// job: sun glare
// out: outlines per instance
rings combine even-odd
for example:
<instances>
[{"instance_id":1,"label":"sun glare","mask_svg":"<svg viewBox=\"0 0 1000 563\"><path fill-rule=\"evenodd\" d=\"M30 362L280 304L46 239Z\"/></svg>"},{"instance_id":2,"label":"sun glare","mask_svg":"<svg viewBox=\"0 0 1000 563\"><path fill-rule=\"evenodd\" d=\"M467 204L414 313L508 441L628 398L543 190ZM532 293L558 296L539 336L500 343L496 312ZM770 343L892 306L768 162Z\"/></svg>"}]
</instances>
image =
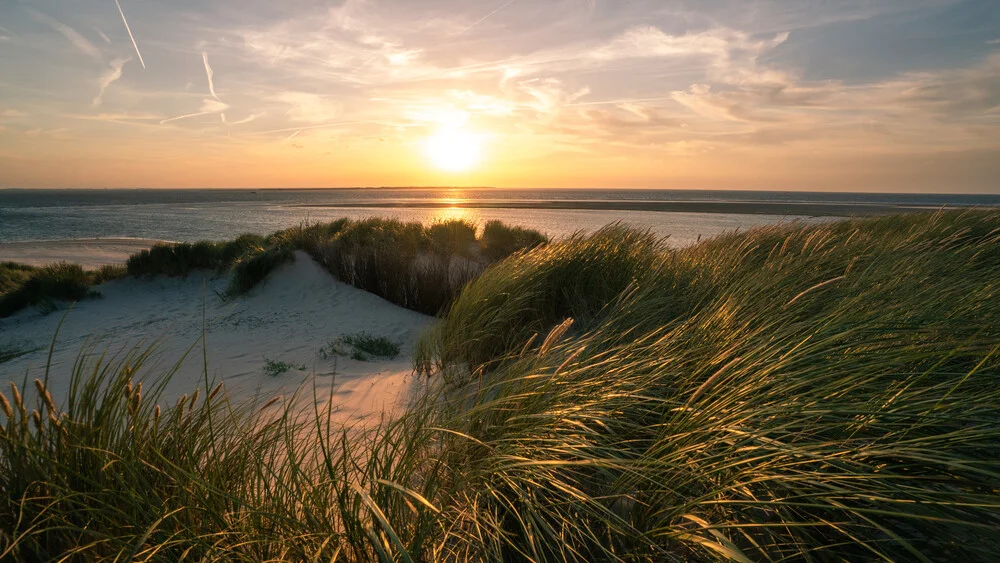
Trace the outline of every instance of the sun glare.
<instances>
[{"instance_id":1,"label":"sun glare","mask_svg":"<svg viewBox=\"0 0 1000 563\"><path fill-rule=\"evenodd\" d=\"M463 172L468 171L477 165L481 159L482 147L481 139L476 135L460 129L446 129L438 132L425 140L425 151L432 164L438 168L450 172Z\"/></svg>"}]
</instances>

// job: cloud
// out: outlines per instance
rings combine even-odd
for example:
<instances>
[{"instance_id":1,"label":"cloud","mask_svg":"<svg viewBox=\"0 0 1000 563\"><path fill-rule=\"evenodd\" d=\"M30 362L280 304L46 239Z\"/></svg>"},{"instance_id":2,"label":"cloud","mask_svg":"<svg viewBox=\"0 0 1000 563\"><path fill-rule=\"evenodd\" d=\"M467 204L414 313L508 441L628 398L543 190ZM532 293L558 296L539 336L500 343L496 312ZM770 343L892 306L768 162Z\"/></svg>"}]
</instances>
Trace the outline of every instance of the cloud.
<instances>
[{"instance_id":1,"label":"cloud","mask_svg":"<svg viewBox=\"0 0 1000 563\"><path fill-rule=\"evenodd\" d=\"M229 123L229 125L240 125L252 122L259 118L265 115L262 111L262 113L254 113L243 119Z\"/></svg>"},{"instance_id":2,"label":"cloud","mask_svg":"<svg viewBox=\"0 0 1000 563\"><path fill-rule=\"evenodd\" d=\"M293 121L316 124L336 118L341 112L341 105L325 97L314 94L301 92L284 92L272 97L276 101L292 107L286 111L287 117Z\"/></svg>"},{"instance_id":3,"label":"cloud","mask_svg":"<svg viewBox=\"0 0 1000 563\"><path fill-rule=\"evenodd\" d=\"M892 101L901 105L948 116L973 115L1000 110L1000 54L993 54L977 65L963 69L955 69L934 73L911 73L896 81L891 82L885 87L895 89L897 93Z\"/></svg>"},{"instance_id":4,"label":"cloud","mask_svg":"<svg viewBox=\"0 0 1000 563\"><path fill-rule=\"evenodd\" d=\"M13 118L26 117L29 115L22 111L11 109L7 109L0 112L0 117L9 118Z\"/></svg>"},{"instance_id":5,"label":"cloud","mask_svg":"<svg viewBox=\"0 0 1000 563\"><path fill-rule=\"evenodd\" d=\"M213 79L214 73L209 63L207 53L203 51L201 54L207 78L209 90L212 96L217 100L221 101L216 93Z\"/></svg>"},{"instance_id":6,"label":"cloud","mask_svg":"<svg viewBox=\"0 0 1000 563\"><path fill-rule=\"evenodd\" d=\"M101 61L102 59L100 52L90 41L71 27L33 9L28 10L35 18L49 26L64 36L77 50L95 60Z\"/></svg>"},{"instance_id":7,"label":"cloud","mask_svg":"<svg viewBox=\"0 0 1000 563\"><path fill-rule=\"evenodd\" d=\"M122 59L120 58L112 61L109 68L103 72L99 79L99 92L92 102L92 107L99 107L103 102L103 97L108 87L122 77L124 65L133 59L130 57Z\"/></svg>"}]
</instances>

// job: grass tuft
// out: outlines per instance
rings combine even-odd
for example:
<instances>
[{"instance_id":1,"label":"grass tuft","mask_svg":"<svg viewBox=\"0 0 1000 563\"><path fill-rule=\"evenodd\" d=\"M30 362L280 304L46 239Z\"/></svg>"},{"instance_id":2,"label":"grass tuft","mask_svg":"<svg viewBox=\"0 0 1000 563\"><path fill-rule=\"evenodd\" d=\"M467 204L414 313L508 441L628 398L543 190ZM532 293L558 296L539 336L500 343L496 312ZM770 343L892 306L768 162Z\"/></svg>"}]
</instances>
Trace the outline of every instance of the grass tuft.
<instances>
[{"instance_id":1,"label":"grass tuft","mask_svg":"<svg viewBox=\"0 0 1000 563\"><path fill-rule=\"evenodd\" d=\"M0 317L6 317L21 309L35 305L47 305L54 307L54 301L78 301L85 298L99 296L99 293L93 292L90 288L92 280L91 275L78 265L64 263L60 263L36 269L32 269L27 277L17 288L0 295Z\"/></svg>"},{"instance_id":2,"label":"grass tuft","mask_svg":"<svg viewBox=\"0 0 1000 563\"><path fill-rule=\"evenodd\" d=\"M291 363L283 361L265 358L263 370L264 374L270 377L276 377L293 370L302 371L306 371L306 366L302 364Z\"/></svg>"},{"instance_id":3,"label":"grass tuft","mask_svg":"<svg viewBox=\"0 0 1000 563\"><path fill-rule=\"evenodd\" d=\"M386 337L372 335L366 332L361 332L353 334L345 335L331 342L320 350L320 356L326 359L336 356L347 357L358 361L387 360L397 358L401 351L399 345Z\"/></svg>"},{"instance_id":4,"label":"grass tuft","mask_svg":"<svg viewBox=\"0 0 1000 563\"><path fill-rule=\"evenodd\" d=\"M231 280L226 292L227 298L245 294L265 280L267 276L281 265L294 260L294 252L289 246L279 245L268 248L259 248L248 252L233 265Z\"/></svg>"}]
</instances>

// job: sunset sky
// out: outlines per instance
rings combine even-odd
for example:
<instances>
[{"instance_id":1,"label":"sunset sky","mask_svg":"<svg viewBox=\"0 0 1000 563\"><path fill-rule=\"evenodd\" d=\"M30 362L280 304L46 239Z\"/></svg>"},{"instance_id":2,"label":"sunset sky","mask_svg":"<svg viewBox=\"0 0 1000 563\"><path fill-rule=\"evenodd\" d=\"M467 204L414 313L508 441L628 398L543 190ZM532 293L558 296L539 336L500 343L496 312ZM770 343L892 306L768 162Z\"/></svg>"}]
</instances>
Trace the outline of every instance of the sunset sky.
<instances>
[{"instance_id":1,"label":"sunset sky","mask_svg":"<svg viewBox=\"0 0 1000 563\"><path fill-rule=\"evenodd\" d=\"M1000 3L996 0L800 0L794 1L666 0L120 0L121 11L114 0L3 0L0 4L0 187L307 187L441 185L969 192L1000 193Z\"/></svg>"}]
</instances>

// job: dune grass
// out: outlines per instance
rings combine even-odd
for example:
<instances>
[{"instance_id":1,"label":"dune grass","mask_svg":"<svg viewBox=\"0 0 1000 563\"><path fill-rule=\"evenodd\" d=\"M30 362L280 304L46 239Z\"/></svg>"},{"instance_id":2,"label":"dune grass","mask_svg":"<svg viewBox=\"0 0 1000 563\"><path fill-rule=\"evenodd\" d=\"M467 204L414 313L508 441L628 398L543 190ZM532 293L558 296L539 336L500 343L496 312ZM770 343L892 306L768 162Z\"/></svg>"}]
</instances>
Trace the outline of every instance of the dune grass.
<instances>
[{"instance_id":1,"label":"dune grass","mask_svg":"<svg viewBox=\"0 0 1000 563\"><path fill-rule=\"evenodd\" d=\"M54 308L54 301L64 301L71 302L90 297L98 297L99 293L90 289L96 278L95 273L87 272L80 265L60 263L40 268L34 268L30 270L21 270L29 272L16 287L0 295L0 317L6 317L23 308L35 305L47 305Z\"/></svg>"},{"instance_id":2,"label":"dune grass","mask_svg":"<svg viewBox=\"0 0 1000 563\"><path fill-rule=\"evenodd\" d=\"M252 234L244 234L231 241L224 242L201 241L194 243L159 244L132 255L127 262L128 274L134 276L153 276L160 275L176 277L188 276L194 270L226 270L247 253L260 249L264 244L264 237Z\"/></svg>"},{"instance_id":3,"label":"dune grass","mask_svg":"<svg viewBox=\"0 0 1000 563\"><path fill-rule=\"evenodd\" d=\"M431 315L443 312L465 285L484 271L488 265L516 252L542 244L548 240L540 233L490 222L479 240L476 225L466 221L455 220L436 223L426 228L423 224L376 218L359 221L342 219L331 222L293 227L265 236L244 234L231 241L159 244L130 256L126 265L109 265L92 272L84 272L76 266L62 263L42 269L9 262L0 263L0 318L32 305L40 305L55 310L59 301L75 301L88 295L84 288L127 276L140 277L162 276L185 277L196 271L214 271L220 274L231 274L231 283L222 296L225 300L245 294L262 282L276 267L291 261L296 250L307 252L340 280L380 296L398 305ZM488 240L487 233L506 232L517 233L500 247ZM76 289L69 282L70 278L76 279Z\"/></svg>"},{"instance_id":4,"label":"dune grass","mask_svg":"<svg viewBox=\"0 0 1000 563\"><path fill-rule=\"evenodd\" d=\"M146 370L146 351L78 362L68 403L59 409L41 384L22 386L0 400L6 422L0 431L0 487L8 501L0 505L0 559L43 560L70 553L78 559L430 561L772 561L785 560L994 561L1000 557L1000 349L1000 213L983 211L890 217L813 226L775 226L724 236L675 252L644 233L618 226L523 253L493 267L469 286L422 346L420 360L447 384L371 430L342 432L329 424L330 404L311 396L304 404L234 405L210 385L168 407L156 406L167 374Z\"/></svg>"},{"instance_id":5,"label":"dune grass","mask_svg":"<svg viewBox=\"0 0 1000 563\"><path fill-rule=\"evenodd\" d=\"M393 359L399 356L401 351L399 345L388 338L383 336L375 336L365 332L344 335L329 343L319 351L320 356L327 359L337 356L346 357L360 361L383 360Z\"/></svg>"},{"instance_id":6,"label":"dune grass","mask_svg":"<svg viewBox=\"0 0 1000 563\"><path fill-rule=\"evenodd\" d=\"M306 366L301 364L265 358L264 363L263 371L266 376L275 377L294 370L302 371L306 370Z\"/></svg>"},{"instance_id":7,"label":"dune grass","mask_svg":"<svg viewBox=\"0 0 1000 563\"><path fill-rule=\"evenodd\" d=\"M437 315L446 309L466 284L477 277L490 265L507 255L491 257L484 252L484 240L476 238L476 226L470 222L456 220L437 223L427 227L419 223L406 223L390 219L370 219L338 223L336 232L328 238L313 239L314 243L304 249L336 277L344 282L378 295L400 306L430 315ZM544 236L536 232L535 239L546 240ZM510 253L524 248L514 246Z\"/></svg>"},{"instance_id":8,"label":"dune grass","mask_svg":"<svg viewBox=\"0 0 1000 563\"><path fill-rule=\"evenodd\" d=\"M842 222L818 227L777 226L724 236L681 251L670 251L638 232L616 228L517 257L490 270L464 292L439 327L423 342L421 364L438 366L463 398L466 424L447 427L480 451L477 474L486 476L478 500L476 526L516 537L491 559L513 552L545 559L611 557L607 551L680 559L993 560L1000 556L1000 441L1000 357L1000 301L993 298L1000 269L1000 213L951 212ZM588 274L629 271L620 278Z\"/></svg>"},{"instance_id":9,"label":"dune grass","mask_svg":"<svg viewBox=\"0 0 1000 563\"><path fill-rule=\"evenodd\" d=\"M265 280L267 276L279 266L294 260L294 251L287 245L275 245L268 248L257 248L246 253L233 264L231 279L226 293L229 298L244 294Z\"/></svg>"}]
</instances>

